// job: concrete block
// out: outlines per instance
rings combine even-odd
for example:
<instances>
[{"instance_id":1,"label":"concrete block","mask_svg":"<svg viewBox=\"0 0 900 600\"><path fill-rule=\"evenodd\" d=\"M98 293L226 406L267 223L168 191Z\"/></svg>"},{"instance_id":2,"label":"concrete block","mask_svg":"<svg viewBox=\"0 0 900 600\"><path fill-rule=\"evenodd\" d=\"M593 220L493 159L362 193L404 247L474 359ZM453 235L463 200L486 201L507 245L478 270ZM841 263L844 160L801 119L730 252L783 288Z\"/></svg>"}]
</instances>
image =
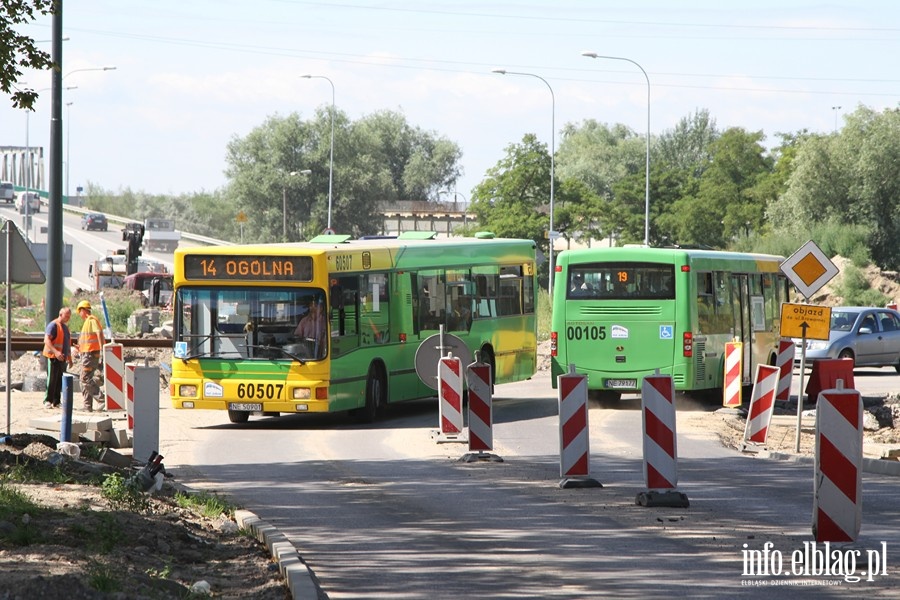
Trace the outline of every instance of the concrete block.
<instances>
[{"instance_id":1,"label":"concrete block","mask_svg":"<svg viewBox=\"0 0 900 600\"><path fill-rule=\"evenodd\" d=\"M88 431L108 431L113 429L113 420L109 417L95 417L85 417L82 419L85 423Z\"/></svg>"},{"instance_id":2,"label":"concrete block","mask_svg":"<svg viewBox=\"0 0 900 600\"><path fill-rule=\"evenodd\" d=\"M90 442L109 442L112 438L112 432L110 429L106 430L89 429L78 437L82 440Z\"/></svg>"},{"instance_id":3,"label":"concrete block","mask_svg":"<svg viewBox=\"0 0 900 600\"><path fill-rule=\"evenodd\" d=\"M123 455L110 448L106 448L101 453L99 461L115 467L126 468L130 468L132 460L130 456Z\"/></svg>"},{"instance_id":4,"label":"concrete block","mask_svg":"<svg viewBox=\"0 0 900 600\"><path fill-rule=\"evenodd\" d=\"M110 447L115 448L130 448L132 444L126 430L118 429L111 429L111 438L109 441Z\"/></svg>"}]
</instances>

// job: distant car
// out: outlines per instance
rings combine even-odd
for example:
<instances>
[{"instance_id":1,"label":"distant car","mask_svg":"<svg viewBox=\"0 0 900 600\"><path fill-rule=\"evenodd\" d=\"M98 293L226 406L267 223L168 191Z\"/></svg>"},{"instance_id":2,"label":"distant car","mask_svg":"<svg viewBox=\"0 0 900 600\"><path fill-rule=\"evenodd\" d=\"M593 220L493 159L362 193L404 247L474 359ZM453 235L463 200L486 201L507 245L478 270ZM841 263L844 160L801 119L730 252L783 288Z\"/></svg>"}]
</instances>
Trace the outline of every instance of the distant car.
<instances>
[{"instance_id":1,"label":"distant car","mask_svg":"<svg viewBox=\"0 0 900 600\"><path fill-rule=\"evenodd\" d=\"M19 213L24 214L28 213L30 214L39 213L41 210L41 202L39 194L35 192L22 192L18 198L18 205Z\"/></svg>"},{"instance_id":2,"label":"distant car","mask_svg":"<svg viewBox=\"0 0 900 600\"><path fill-rule=\"evenodd\" d=\"M83 215L81 221L81 229L86 230L95 230L108 231L108 222L104 214L96 213L88 213Z\"/></svg>"},{"instance_id":3,"label":"distant car","mask_svg":"<svg viewBox=\"0 0 900 600\"><path fill-rule=\"evenodd\" d=\"M15 188L11 182L0 182L0 199L4 200L7 204L11 204L16 200Z\"/></svg>"},{"instance_id":4,"label":"distant car","mask_svg":"<svg viewBox=\"0 0 900 600\"><path fill-rule=\"evenodd\" d=\"M892 366L900 373L900 312L886 308L864 307L832 307L829 340L806 340L806 361L811 362L821 359L849 358L854 360L854 367L875 367ZM800 360L801 340L794 340L797 349L796 360Z\"/></svg>"}]
</instances>

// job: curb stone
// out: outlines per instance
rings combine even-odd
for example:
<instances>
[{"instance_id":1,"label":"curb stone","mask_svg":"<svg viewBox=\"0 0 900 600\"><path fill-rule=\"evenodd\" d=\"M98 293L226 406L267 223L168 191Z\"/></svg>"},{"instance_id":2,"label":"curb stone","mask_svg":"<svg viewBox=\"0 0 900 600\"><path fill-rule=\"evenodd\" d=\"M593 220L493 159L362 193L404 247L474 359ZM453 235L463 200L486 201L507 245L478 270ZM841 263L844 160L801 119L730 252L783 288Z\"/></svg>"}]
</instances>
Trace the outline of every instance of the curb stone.
<instances>
[{"instance_id":1,"label":"curb stone","mask_svg":"<svg viewBox=\"0 0 900 600\"><path fill-rule=\"evenodd\" d=\"M894 476L900 476L900 461L893 461L867 458L863 458L862 461L863 472L875 474ZM816 459L811 456L803 456L779 452L762 451L757 454L758 457L767 459L788 461L814 465Z\"/></svg>"},{"instance_id":2,"label":"curb stone","mask_svg":"<svg viewBox=\"0 0 900 600\"><path fill-rule=\"evenodd\" d=\"M250 511L240 509L235 511L235 520L241 528L247 529L253 532L257 540L265 544L272 556L276 561L294 600L317 600L319 596L317 587L307 566L302 560L295 548L285 535Z\"/></svg>"}]
</instances>

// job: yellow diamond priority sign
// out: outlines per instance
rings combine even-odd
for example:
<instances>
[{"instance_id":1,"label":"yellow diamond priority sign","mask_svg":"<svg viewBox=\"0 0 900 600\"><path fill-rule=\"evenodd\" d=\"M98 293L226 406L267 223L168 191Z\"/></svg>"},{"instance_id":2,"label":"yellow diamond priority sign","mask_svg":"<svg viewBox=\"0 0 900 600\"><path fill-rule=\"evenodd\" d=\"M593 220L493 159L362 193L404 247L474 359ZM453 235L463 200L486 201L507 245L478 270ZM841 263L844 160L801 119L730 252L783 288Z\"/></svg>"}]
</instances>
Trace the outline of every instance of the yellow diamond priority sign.
<instances>
[{"instance_id":1,"label":"yellow diamond priority sign","mask_svg":"<svg viewBox=\"0 0 900 600\"><path fill-rule=\"evenodd\" d=\"M781 269L807 300L836 275L840 271L811 239L790 257L781 264Z\"/></svg>"}]
</instances>

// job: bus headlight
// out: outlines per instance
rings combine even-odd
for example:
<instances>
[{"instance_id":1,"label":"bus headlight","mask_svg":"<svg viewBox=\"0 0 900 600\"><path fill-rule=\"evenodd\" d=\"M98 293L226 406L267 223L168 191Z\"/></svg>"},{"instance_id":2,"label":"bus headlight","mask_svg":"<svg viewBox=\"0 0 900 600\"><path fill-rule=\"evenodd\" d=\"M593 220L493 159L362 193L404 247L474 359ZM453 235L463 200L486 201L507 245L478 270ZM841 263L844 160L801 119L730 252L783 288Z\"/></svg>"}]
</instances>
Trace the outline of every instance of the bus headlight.
<instances>
[{"instance_id":1,"label":"bus headlight","mask_svg":"<svg viewBox=\"0 0 900 600\"><path fill-rule=\"evenodd\" d=\"M194 384L183 384L178 386L178 395L182 397L197 397L197 386Z\"/></svg>"},{"instance_id":2,"label":"bus headlight","mask_svg":"<svg viewBox=\"0 0 900 600\"><path fill-rule=\"evenodd\" d=\"M310 388L302 388L298 387L293 389L293 400L307 400L311 398L311 392Z\"/></svg>"}]
</instances>

